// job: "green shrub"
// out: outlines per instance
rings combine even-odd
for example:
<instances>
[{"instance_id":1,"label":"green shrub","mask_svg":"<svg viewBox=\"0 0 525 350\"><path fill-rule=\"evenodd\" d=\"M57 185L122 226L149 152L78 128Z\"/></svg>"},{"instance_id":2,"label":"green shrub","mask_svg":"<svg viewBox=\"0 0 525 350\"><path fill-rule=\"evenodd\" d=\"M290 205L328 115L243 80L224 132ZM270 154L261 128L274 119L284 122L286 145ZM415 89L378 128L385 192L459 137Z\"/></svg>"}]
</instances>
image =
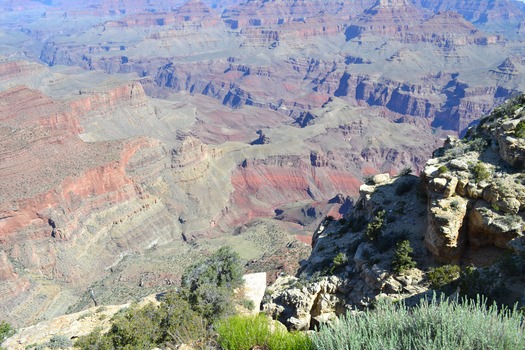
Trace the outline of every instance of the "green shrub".
<instances>
[{"instance_id":1,"label":"green shrub","mask_svg":"<svg viewBox=\"0 0 525 350\"><path fill-rule=\"evenodd\" d=\"M6 339L14 335L15 331L10 324L4 321L0 322L0 344Z\"/></svg>"},{"instance_id":2,"label":"green shrub","mask_svg":"<svg viewBox=\"0 0 525 350\"><path fill-rule=\"evenodd\" d=\"M189 267L183 275L181 283L181 291L184 298L189 302L193 309L199 312L203 317L211 320L220 317L228 311L232 309L232 302L233 290L243 284L243 272L241 262L238 254L229 247L223 247L208 258Z\"/></svg>"},{"instance_id":3,"label":"green shrub","mask_svg":"<svg viewBox=\"0 0 525 350\"><path fill-rule=\"evenodd\" d=\"M414 252L408 240L403 240L396 245L396 250L394 258L392 262L392 268L395 273L399 274L409 269L416 267L416 262L412 259L411 254Z\"/></svg>"},{"instance_id":4,"label":"green shrub","mask_svg":"<svg viewBox=\"0 0 525 350\"><path fill-rule=\"evenodd\" d=\"M135 306L118 313L113 317L110 330L104 335L99 329L77 340L75 346L81 349L148 349L170 343L183 344L188 344L196 348L205 348L209 338L208 324L219 318L228 311L233 310L233 290L243 283L241 266L239 256L230 247L223 247L206 259L193 265L185 271L182 281L182 286L179 293L172 292L168 294L160 305L149 304L141 308Z\"/></svg>"},{"instance_id":5,"label":"green shrub","mask_svg":"<svg viewBox=\"0 0 525 350\"><path fill-rule=\"evenodd\" d=\"M519 138L525 138L525 120L521 120L517 125L514 131L515 132L515 136Z\"/></svg>"},{"instance_id":6,"label":"green shrub","mask_svg":"<svg viewBox=\"0 0 525 350\"><path fill-rule=\"evenodd\" d=\"M341 252L334 257L330 271L330 274L332 274L345 265L348 261L348 259L345 253Z\"/></svg>"},{"instance_id":7,"label":"green shrub","mask_svg":"<svg viewBox=\"0 0 525 350\"><path fill-rule=\"evenodd\" d=\"M306 333L296 332L290 333L284 329L276 327L272 328L270 322L266 316L261 314L256 316L245 316L235 315L216 324L216 330L218 334L218 342L222 349L227 350L243 350L254 349L283 350L307 350L312 348L311 341Z\"/></svg>"},{"instance_id":8,"label":"green shrub","mask_svg":"<svg viewBox=\"0 0 525 350\"><path fill-rule=\"evenodd\" d=\"M507 251L501 258L498 262L498 265L501 271L508 276L518 276L525 271L525 260L523 255L517 255L511 251Z\"/></svg>"},{"instance_id":9,"label":"green shrub","mask_svg":"<svg viewBox=\"0 0 525 350\"><path fill-rule=\"evenodd\" d=\"M149 304L141 308L134 306L115 316L110 330L106 334L102 334L99 328L91 333L78 339L74 345L81 349L148 349L156 347L167 342L193 344L207 339L207 325L203 318L191 308L188 302L175 293L169 293L160 305Z\"/></svg>"},{"instance_id":10,"label":"green shrub","mask_svg":"<svg viewBox=\"0 0 525 350\"><path fill-rule=\"evenodd\" d=\"M435 300L431 302L423 302L416 307L410 309L402 303L395 304L386 300L380 300L374 310L368 310L363 313L350 313L331 325L322 325L319 332L311 335L314 349L355 349L386 350L409 349L494 349L509 350L525 348L525 334L523 324L523 317L516 311L510 311L500 312L494 305L489 307L483 302L466 300L462 303L448 302L443 299Z\"/></svg>"},{"instance_id":11,"label":"green shrub","mask_svg":"<svg viewBox=\"0 0 525 350\"><path fill-rule=\"evenodd\" d=\"M441 289L455 281L460 277L460 267L456 265L443 265L443 266L430 269L427 275L427 277L430 282L432 289Z\"/></svg>"},{"instance_id":12,"label":"green shrub","mask_svg":"<svg viewBox=\"0 0 525 350\"><path fill-rule=\"evenodd\" d=\"M55 335L50 338L50 340L45 344L48 348L53 349L66 349L70 348L73 344L71 340L67 337L62 335Z\"/></svg>"},{"instance_id":13,"label":"green shrub","mask_svg":"<svg viewBox=\"0 0 525 350\"><path fill-rule=\"evenodd\" d=\"M102 333L101 328L96 327L91 333L84 336L79 337L73 346L82 350L111 350L115 349L111 337L107 336Z\"/></svg>"},{"instance_id":14,"label":"green shrub","mask_svg":"<svg viewBox=\"0 0 525 350\"><path fill-rule=\"evenodd\" d=\"M473 151L481 152L483 151L487 148L488 144L488 142L482 138L474 138L476 139L472 139L468 144L470 150Z\"/></svg>"},{"instance_id":15,"label":"green shrub","mask_svg":"<svg viewBox=\"0 0 525 350\"><path fill-rule=\"evenodd\" d=\"M487 298L490 302L494 302L501 299L501 297L506 294L507 290L497 271L490 269L485 269L468 266L461 271L460 284L461 294L469 298L474 299L481 295Z\"/></svg>"},{"instance_id":16,"label":"green shrub","mask_svg":"<svg viewBox=\"0 0 525 350\"><path fill-rule=\"evenodd\" d=\"M441 174L443 174L449 172L449 170L447 166L445 165L441 165L438 169L438 173Z\"/></svg>"},{"instance_id":17,"label":"green shrub","mask_svg":"<svg viewBox=\"0 0 525 350\"><path fill-rule=\"evenodd\" d=\"M380 238L384 224L385 220L385 216L386 212L383 210L379 211L378 211L372 221L368 223L366 231L366 235L369 240L372 241L376 241Z\"/></svg>"},{"instance_id":18,"label":"green shrub","mask_svg":"<svg viewBox=\"0 0 525 350\"><path fill-rule=\"evenodd\" d=\"M473 166L472 170L474 177L477 182L480 182L489 178L490 178L491 174L489 170L487 168L482 162L478 162Z\"/></svg>"}]
</instances>

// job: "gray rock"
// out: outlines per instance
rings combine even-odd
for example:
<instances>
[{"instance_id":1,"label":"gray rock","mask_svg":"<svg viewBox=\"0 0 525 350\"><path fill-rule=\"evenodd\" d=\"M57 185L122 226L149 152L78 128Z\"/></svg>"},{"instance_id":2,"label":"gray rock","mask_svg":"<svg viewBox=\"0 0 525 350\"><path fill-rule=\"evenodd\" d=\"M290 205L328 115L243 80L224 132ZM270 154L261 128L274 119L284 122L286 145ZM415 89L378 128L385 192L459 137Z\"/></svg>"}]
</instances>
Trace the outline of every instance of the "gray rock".
<instances>
[{"instance_id":1,"label":"gray rock","mask_svg":"<svg viewBox=\"0 0 525 350\"><path fill-rule=\"evenodd\" d=\"M464 161L460 159L454 159L449 162L451 168L461 170L468 170L468 164Z\"/></svg>"}]
</instances>

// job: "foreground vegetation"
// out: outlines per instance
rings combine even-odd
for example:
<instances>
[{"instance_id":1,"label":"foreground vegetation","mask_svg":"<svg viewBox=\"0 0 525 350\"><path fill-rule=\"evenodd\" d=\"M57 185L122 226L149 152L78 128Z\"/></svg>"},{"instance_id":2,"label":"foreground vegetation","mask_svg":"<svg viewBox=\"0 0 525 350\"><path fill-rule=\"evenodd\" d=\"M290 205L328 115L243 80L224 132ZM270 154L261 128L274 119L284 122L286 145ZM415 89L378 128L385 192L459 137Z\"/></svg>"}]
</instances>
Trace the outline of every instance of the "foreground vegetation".
<instances>
[{"instance_id":1,"label":"foreground vegetation","mask_svg":"<svg viewBox=\"0 0 525 350\"><path fill-rule=\"evenodd\" d=\"M270 350L306 350L312 348L312 342L306 333L302 332L288 332L285 327L279 328L276 324L272 325L267 316L262 314L255 316L244 316L236 315L218 323L216 329L218 336L218 342L222 349L227 350L239 350L252 349L257 346Z\"/></svg>"},{"instance_id":2,"label":"foreground vegetation","mask_svg":"<svg viewBox=\"0 0 525 350\"><path fill-rule=\"evenodd\" d=\"M515 310L500 311L496 306L487 307L485 302L466 299L463 303L450 302L435 299L431 302L424 302L413 308L409 308L403 304L399 305L385 300L380 301L373 310L358 314L348 314L332 325L322 327L319 332L313 334L312 339L315 349L365 349L369 350L408 349L426 349L430 350L461 349L525 349L525 333L523 316Z\"/></svg>"},{"instance_id":3,"label":"foreground vegetation","mask_svg":"<svg viewBox=\"0 0 525 350\"><path fill-rule=\"evenodd\" d=\"M80 337L75 344L76 348L94 350L175 348L180 344L186 344L195 349L236 350L330 350L353 349L371 350L420 349L430 350L463 349L491 349L504 350L525 349L525 326L523 313L516 310L503 309L488 305L479 299L465 299L460 303L442 298L420 304L411 308L400 302L383 299L366 312L350 312L332 324L323 326L314 333L289 332L280 324L261 314L254 316L232 315L233 289L242 282L238 257L229 247L220 250L209 258L192 266L184 276L181 291L168 293L159 305L151 304L141 307L135 306L117 313L113 318L111 328L105 333L98 329L86 336ZM448 274L458 275L459 271L453 266L446 266L446 269L435 271L437 285L447 283ZM57 349L71 346L68 339L57 338L36 348L48 347ZM0 328L2 339L12 334L13 330L8 324L2 323Z\"/></svg>"},{"instance_id":4,"label":"foreground vegetation","mask_svg":"<svg viewBox=\"0 0 525 350\"><path fill-rule=\"evenodd\" d=\"M134 306L115 315L110 330L104 334L99 328L86 336L80 337L75 346L81 349L89 350L134 349L151 349L157 347L173 346L177 344L188 344L197 349L206 348L212 339L210 330L212 323L225 317L234 310L234 289L240 287L243 282L243 271L238 254L228 247L223 247L206 259L191 266L186 270L183 276L180 290L167 294L159 305L151 304L141 307Z\"/></svg>"}]
</instances>

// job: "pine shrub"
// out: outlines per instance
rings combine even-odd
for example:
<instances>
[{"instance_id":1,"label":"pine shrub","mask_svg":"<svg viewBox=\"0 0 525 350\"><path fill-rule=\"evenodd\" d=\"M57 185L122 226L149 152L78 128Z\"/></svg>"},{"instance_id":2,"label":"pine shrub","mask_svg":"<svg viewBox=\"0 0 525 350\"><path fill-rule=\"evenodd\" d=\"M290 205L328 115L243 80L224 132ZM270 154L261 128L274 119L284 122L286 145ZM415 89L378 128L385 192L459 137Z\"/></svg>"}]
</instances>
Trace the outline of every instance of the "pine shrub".
<instances>
[{"instance_id":1,"label":"pine shrub","mask_svg":"<svg viewBox=\"0 0 525 350\"><path fill-rule=\"evenodd\" d=\"M392 268L395 273L399 274L409 269L416 267L416 262L412 259L411 254L414 252L408 240L404 240L399 242L398 241L394 258L392 262Z\"/></svg>"}]
</instances>

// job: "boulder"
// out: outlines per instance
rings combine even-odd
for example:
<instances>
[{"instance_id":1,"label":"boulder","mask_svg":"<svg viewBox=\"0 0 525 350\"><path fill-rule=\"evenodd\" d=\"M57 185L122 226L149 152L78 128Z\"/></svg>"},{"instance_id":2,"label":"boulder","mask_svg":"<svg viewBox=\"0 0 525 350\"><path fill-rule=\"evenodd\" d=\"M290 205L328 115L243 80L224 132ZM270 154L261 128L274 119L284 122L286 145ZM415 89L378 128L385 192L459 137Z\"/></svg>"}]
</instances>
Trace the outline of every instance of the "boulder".
<instances>
[{"instance_id":1,"label":"boulder","mask_svg":"<svg viewBox=\"0 0 525 350\"><path fill-rule=\"evenodd\" d=\"M525 139L518 139L504 134L498 139L499 145L499 149L501 158L509 165L517 169L525 169Z\"/></svg>"},{"instance_id":2,"label":"boulder","mask_svg":"<svg viewBox=\"0 0 525 350\"><path fill-rule=\"evenodd\" d=\"M386 183L390 181L390 175L387 173L383 173L385 174L377 174L372 177L372 182L376 185L378 185Z\"/></svg>"},{"instance_id":3,"label":"boulder","mask_svg":"<svg viewBox=\"0 0 525 350\"><path fill-rule=\"evenodd\" d=\"M460 159L454 159L449 162L451 168L461 170L467 170L469 169L468 164L464 161Z\"/></svg>"},{"instance_id":4,"label":"boulder","mask_svg":"<svg viewBox=\"0 0 525 350\"><path fill-rule=\"evenodd\" d=\"M280 277L273 286L275 290L271 296L271 301L264 304L263 308L266 312L275 317L289 329L294 330L307 330L316 325L323 320L329 319L333 315L341 313L339 305L341 301L338 291L342 282L334 276L324 278L319 281L310 283L306 286L294 287L300 280L294 277Z\"/></svg>"},{"instance_id":5,"label":"boulder","mask_svg":"<svg viewBox=\"0 0 525 350\"><path fill-rule=\"evenodd\" d=\"M428 225L425 237L425 242L426 246L436 257L440 261L449 263L458 261L466 247L467 237L465 234L464 223L467 210L467 205L468 201L461 197L458 196L439 200L433 200L428 215Z\"/></svg>"},{"instance_id":6,"label":"boulder","mask_svg":"<svg viewBox=\"0 0 525 350\"><path fill-rule=\"evenodd\" d=\"M509 248L509 244L512 240L523 237L524 222L519 215L506 214L502 215L492 210L484 202L478 202L472 209L468 216L468 238L470 245L474 248L490 245L496 246L502 248Z\"/></svg>"}]
</instances>

